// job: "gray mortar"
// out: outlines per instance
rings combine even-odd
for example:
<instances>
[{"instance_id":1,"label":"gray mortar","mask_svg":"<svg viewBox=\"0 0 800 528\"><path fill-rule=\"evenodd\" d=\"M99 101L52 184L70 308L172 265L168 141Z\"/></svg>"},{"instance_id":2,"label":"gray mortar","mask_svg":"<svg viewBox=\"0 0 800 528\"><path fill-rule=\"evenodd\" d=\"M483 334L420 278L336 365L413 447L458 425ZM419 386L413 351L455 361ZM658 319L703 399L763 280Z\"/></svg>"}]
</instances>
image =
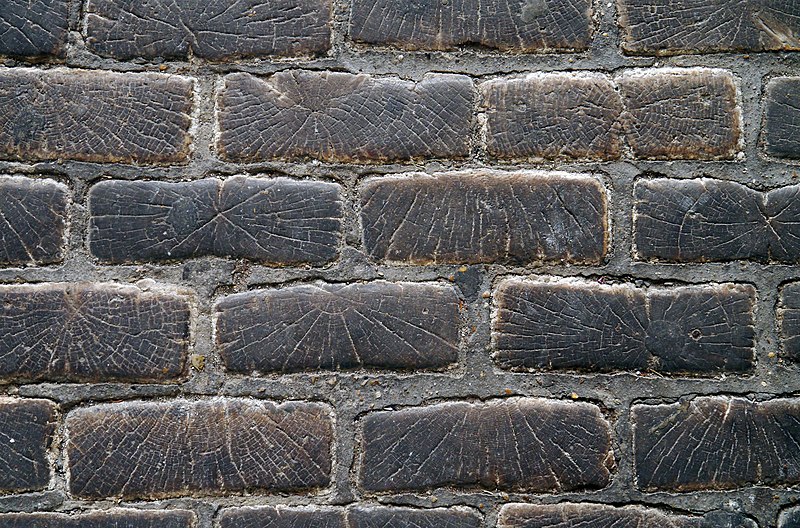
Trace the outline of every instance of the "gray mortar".
<instances>
[{"instance_id":1,"label":"gray mortar","mask_svg":"<svg viewBox=\"0 0 800 528\"><path fill-rule=\"evenodd\" d=\"M749 487L737 490L682 493L643 493L634 488L629 410L634 402L670 402L702 395L739 395L757 400L800 395L800 368L782 360L775 315L780 286L800 278L800 266L743 262L675 265L631 260L631 222L633 182L644 173L677 178L711 177L735 181L763 190L799 183L800 162L776 161L765 157L761 135L764 87L771 77L800 74L800 54L776 53L685 55L670 57L635 57L622 55L615 7L595 0L596 30L589 52L562 54L509 54L470 46L459 52L413 52L356 45L346 41L349 5L337 0L334 11L333 48L324 58L255 60L218 64L199 61L123 62L97 57L86 50L81 34L84 5L72 5L66 61L40 62L36 66L176 73L196 78L193 155L189 164L163 167L64 162L22 163L0 161L0 173L53 178L69 185L73 194L70 237L63 265L0 269L1 283L57 281L135 282L144 278L195 290L197 317L192 352L206 357L205 370L191 369L185 382L176 385L74 384L0 385L0 394L48 398L61 404L62 429L53 449L57 473L49 491L0 497L0 511L65 511L113 508L119 501L81 501L69 497L64 473L63 416L73 408L101 401L202 397L215 394L277 400L312 400L330 403L336 411L335 463L330 488L306 494L193 497L154 501L121 501L124 506L138 508L190 508L198 513L200 528L215 527L219 508L233 505L390 503L422 507L467 505L485 514L485 527L493 526L501 505L510 502L551 503L571 501L645 505L683 512L701 513L719 509L743 512L755 518L762 528L774 526L780 509L800 502L800 491L790 488ZM295 68L360 72L419 80L427 71L463 73L477 81L541 71L590 70L616 75L628 67L701 66L728 69L739 79L744 127L744 161L649 161L506 163L490 161L479 141L481 132L476 126L473 157L463 161L438 160L388 165L272 162L242 165L222 162L213 155L214 104L212 95L223 74L237 70L260 74ZM368 175L416 171L430 172L489 167L509 170L527 168L599 174L610 192L612 246L606 261L599 266L542 265L523 267L496 265L478 266L480 287L477 294L465 298L464 342L457 368L441 373L398 374L381 371L324 372L254 377L226 374L212 343L212 306L221 296L250 289L317 280L336 282L378 279L452 282L464 287L457 266L386 265L370 262L362 247L356 200L357 185ZM751 375L707 378L667 377L651 374L513 373L497 369L490 358L491 299L481 297L506 276L526 277L535 275L603 277L645 285L733 282L753 284L758 290L755 317L757 364ZM452 399L484 399L520 395L569 399L571 392L602 407L614 430L614 450L618 465L611 484L603 490L554 494L495 493L486 491L440 489L426 493L370 495L357 488L352 470L358 465L358 419L370 410L411 406ZM254 262L207 258L172 263L112 266L98 264L87 252L87 189L101 178L183 180L238 174L321 179L339 181L349 202L341 258L326 267L269 268ZM30 63L5 58L0 64L22 67Z\"/></svg>"}]
</instances>

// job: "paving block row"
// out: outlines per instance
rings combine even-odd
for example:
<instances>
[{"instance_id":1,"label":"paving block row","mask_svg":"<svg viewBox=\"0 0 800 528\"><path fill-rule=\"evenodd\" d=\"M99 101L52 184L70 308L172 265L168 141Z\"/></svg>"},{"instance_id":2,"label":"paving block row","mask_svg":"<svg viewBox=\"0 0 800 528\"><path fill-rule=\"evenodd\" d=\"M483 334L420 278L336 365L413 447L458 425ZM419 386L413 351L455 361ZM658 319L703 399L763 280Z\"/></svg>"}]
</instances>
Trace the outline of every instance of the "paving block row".
<instances>
[{"instance_id":1,"label":"paving block row","mask_svg":"<svg viewBox=\"0 0 800 528\"><path fill-rule=\"evenodd\" d=\"M586 279L543 277L536 279L505 278L494 288L494 307L491 322L492 356L498 368L516 371L611 372L643 370L671 375L713 376L722 373L747 373L755 368L755 288L746 284L709 284L641 287L628 283L604 284ZM215 303L213 314L214 343L226 372L248 375L361 369L399 371L447 370L460 364L465 330L465 309L460 292L449 283L375 281L344 284L316 283L257 290L223 297ZM43 283L0 286L0 329L5 337L0 346L0 381L15 383L54 381L99 383L110 381L164 383L180 381L187 377L187 363L191 348L194 309L192 292L157 285L147 289L114 283ZM775 317L782 340L784 357L792 362L800 357L800 287L793 283L783 286Z\"/></svg>"},{"instance_id":2,"label":"paving block row","mask_svg":"<svg viewBox=\"0 0 800 528\"><path fill-rule=\"evenodd\" d=\"M493 264L534 265L546 263L602 264L610 250L609 192L601 179L593 175L558 172L469 170L434 174L413 173L364 179L358 186L354 205L347 200L340 184L285 178L230 177L224 180L213 178L184 182L108 180L92 186L88 194L88 250L101 263L171 262L208 256L249 259L268 266L325 265L338 259L344 245L344 225L348 207L357 209L364 251L373 261L397 264ZM794 205L800 188L797 184L762 192L735 182L705 178L692 179L640 178L634 183L632 220L634 260L665 262L704 262L745 260L794 264L800 262L800 209ZM55 264L65 258L69 223L70 190L54 180L0 176L0 264L7 266Z\"/></svg>"},{"instance_id":3,"label":"paving block row","mask_svg":"<svg viewBox=\"0 0 800 528\"><path fill-rule=\"evenodd\" d=\"M413 174L400 178L373 178L362 185L360 205L366 251L376 260L413 263L482 262L526 262L558 261L598 263L606 254L609 234L605 185L590 175L530 171L509 173L467 172L433 175ZM325 264L339 257L345 204L341 185L304 180L233 177L225 180L211 179L177 183L148 181L105 181L92 186L88 196L89 222L88 246L92 255L104 263L155 262L207 256L246 258L274 265ZM57 262L64 255L67 188L54 182L7 178L0 181L13 192L0 195L0 212L8 210L0 226L0 236L9 241L5 265ZM36 221L45 226L39 231L25 230L30 214L41 213ZM457 212L470 216L470 224L458 221L449 212ZM58 194L62 203L40 204L52 194ZM32 246L42 250L30 256ZM46 245L39 242L46 235Z\"/></svg>"},{"instance_id":4,"label":"paving block row","mask_svg":"<svg viewBox=\"0 0 800 528\"><path fill-rule=\"evenodd\" d=\"M146 4L130 0L90 0L85 8L82 30L87 48L97 55L123 60L139 58L185 59L191 56L215 61L245 58L300 57L327 53L331 48L332 1L328 0L263 0L259 2L189 1L176 5L168 0L152 0ZM522 6L508 0L456 0L444 3L433 0L418 0L410 4L383 0L351 0L346 32L352 43L416 50L453 50L464 44L511 52L580 52L588 49L597 30L595 11L591 0L541 0L524 2ZM625 53L655 55L728 51L800 51L800 18L791 0L778 0L765 4L734 4L720 0L702 3L690 0L619 0L617 6ZM70 6L69 0L11 0L0 14L0 54L21 57L65 57L68 38Z\"/></svg>"},{"instance_id":5,"label":"paving block row","mask_svg":"<svg viewBox=\"0 0 800 528\"><path fill-rule=\"evenodd\" d=\"M289 507L285 506L231 507L221 509L217 516L220 528L298 528L312 526L324 528L478 528L483 525L483 515L469 508L461 507L420 509L416 508L357 505L349 508L333 507ZM658 509L635 506L616 507L589 503L566 503L554 505L511 504L502 506L496 528L561 528L588 523L599 528L623 527L652 528L757 528L756 524L741 514L713 511L702 516L698 515L668 513ZM128 528L196 528L197 517L192 511L184 510L151 511L118 508L103 512L94 512L71 515L58 513L0 514L0 522L9 528L32 528L46 525L52 528L92 528L124 526ZM778 528L789 528L784 520Z\"/></svg>"},{"instance_id":6,"label":"paving block row","mask_svg":"<svg viewBox=\"0 0 800 528\"><path fill-rule=\"evenodd\" d=\"M598 73L553 73L484 81L476 87L470 76L428 73L419 81L340 72L289 70L262 77L240 72L224 76L216 97L216 153L222 160L235 163L314 159L332 162L372 163L436 158L469 159L477 145L478 114L485 114L488 154L499 160L534 159L736 159L744 145L737 79L728 71L708 68L630 69L614 77ZM59 69L1 68L0 73L0 159L28 161L45 160L71 160L108 163L169 164L186 163L192 156L192 113L195 103L195 80L184 76L152 73L122 73ZM781 158L800 158L796 131L800 122L799 77L783 77L771 80L765 88L766 110L764 140L767 155Z\"/></svg>"},{"instance_id":7,"label":"paving block row","mask_svg":"<svg viewBox=\"0 0 800 528\"><path fill-rule=\"evenodd\" d=\"M278 404L261 400L216 397L196 400L140 401L93 405L70 411L64 419L67 484L71 496L87 499L122 498L135 499L251 493L307 493L330 486L336 438L335 412L328 404L298 401ZM620 457L613 444L613 422L593 403L522 397L477 402L453 401L424 406L371 412L359 420L354 477L358 487L371 495L440 489L506 491L533 493L601 489L611 484ZM794 448L800 439L800 400L791 397L762 401L724 396L703 396L673 403L633 405L631 412L634 485L644 492L736 489L752 486L786 486L800 483L800 456ZM48 489L53 471L53 444L60 413L50 400L0 399L0 490L17 492Z\"/></svg>"}]
</instances>

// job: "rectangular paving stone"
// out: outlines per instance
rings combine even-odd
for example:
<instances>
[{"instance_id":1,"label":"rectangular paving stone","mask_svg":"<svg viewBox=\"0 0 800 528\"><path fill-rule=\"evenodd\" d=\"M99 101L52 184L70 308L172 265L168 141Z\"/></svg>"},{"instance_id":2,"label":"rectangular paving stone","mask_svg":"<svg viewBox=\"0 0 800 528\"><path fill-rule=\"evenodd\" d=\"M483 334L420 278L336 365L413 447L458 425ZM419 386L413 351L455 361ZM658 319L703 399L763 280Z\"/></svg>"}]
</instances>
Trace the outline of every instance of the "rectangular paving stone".
<instances>
[{"instance_id":1,"label":"rectangular paving stone","mask_svg":"<svg viewBox=\"0 0 800 528\"><path fill-rule=\"evenodd\" d=\"M784 354L791 360L800 360L800 283L792 283L787 285L781 290L780 303L778 310L778 322L779 322Z\"/></svg>"},{"instance_id":2,"label":"rectangular paving stone","mask_svg":"<svg viewBox=\"0 0 800 528\"><path fill-rule=\"evenodd\" d=\"M450 50L462 45L476 45L503 50L522 52L549 51L582 51L589 47L592 31L592 4L587 0L527 0L521 3L507 0L454 0L446 2L435 0L416 0L412 2L397 2L389 0L354 0L348 34L357 42L395 46L413 50Z\"/></svg>"},{"instance_id":3,"label":"rectangular paving stone","mask_svg":"<svg viewBox=\"0 0 800 528\"><path fill-rule=\"evenodd\" d=\"M763 216L768 226L767 230L769 245L768 255L770 260L787 263L795 263L800 262L800 185L793 185L779 188L762 194L763 204Z\"/></svg>"},{"instance_id":4,"label":"rectangular paving stone","mask_svg":"<svg viewBox=\"0 0 800 528\"><path fill-rule=\"evenodd\" d=\"M219 516L220 528L348 528L345 516L345 510L341 509L325 508L297 507L293 508L278 506L261 506L256 507L229 508L223 509Z\"/></svg>"},{"instance_id":5,"label":"rectangular paving stone","mask_svg":"<svg viewBox=\"0 0 800 528\"><path fill-rule=\"evenodd\" d=\"M348 512L348 528L480 528L482 524L482 518L472 511L466 508L453 508L419 509L392 507L357 506Z\"/></svg>"},{"instance_id":6,"label":"rectangular paving stone","mask_svg":"<svg viewBox=\"0 0 800 528\"><path fill-rule=\"evenodd\" d=\"M220 515L220 528L480 528L482 518L466 508L442 508L421 510L414 508L358 506L349 510L328 508L302 507L303 508L269 507L249 507L225 509Z\"/></svg>"},{"instance_id":7,"label":"rectangular paving stone","mask_svg":"<svg viewBox=\"0 0 800 528\"><path fill-rule=\"evenodd\" d=\"M64 57L68 33L69 0L4 0L0 12L0 55L35 58L48 56Z\"/></svg>"},{"instance_id":8,"label":"rectangular paving stone","mask_svg":"<svg viewBox=\"0 0 800 528\"><path fill-rule=\"evenodd\" d=\"M47 400L27 400L0 396L0 492L19 492L45 489L49 484L52 472L50 463L49 452L57 424L56 409L54 404Z\"/></svg>"},{"instance_id":9,"label":"rectangular paving stone","mask_svg":"<svg viewBox=\"0 0 800 528\"><path fill-rule=\"evenodd\" d=\"M65 252L68 209L69 201L69 188L53 180L0 176L0 265L52 264L62 260Z\"/></svg>"},{"instance_id":10,"label":"rectangular paving stone","mask_svg":"<svg viewBox=\"0 0 800 528\"><path fill-rule=\"evenodd\" d=\"M580 527L603 528L757 528L756 524L740 514L729 512L711 512L701 517L668 513L652 508L637 506L616 507L599 504L562 503L553 505L511 504L502 506L497 523L497 528L576 528Z\"/></svg>"},{"instance_id":11,"label":"rectangular paving stone","mask_svg":"<svg viewBox=\"0 0 800 528\"><path fill-rule=\"evenodd\" d=\"M800 77L784 77L772 80L767 86L765 98L766 112L763 133L766 145L766 150L769 155L781 158L800 159ZM800 36L800 13L798 13L798 33Z\"/></svg>"},{"instance_id":12,"label":"rectangular paving stone","mask_svg":"<svg viewBox=\"0 0 800 528\"><path fill-rule=\"evenodd\" d=\"M626 284L614 285L600 285L574 279L531 281L513 279L502 281L494 293L496 309L492 324L493 359L503 369L545 369L634 370L647 368L651 358L645 344L648 321L646 290Z\"/></svg>"},{"instance_id":13,"label":"rectangular paving stone","mask_svg":"<svg viewBox=\"0 0 800 528\"><path fill-rule=\"evenodd\" d=\"M648 295L649 324L645 340L646 347L654 357L655 369L667 372L744 372L754 368L755 339L754 314L756 291L751 285L720 284L704 286L692 286L649 290Z\"/></svg>"},{"instance_id":14,"label":"rectangular paving stone","mask_svg":"<svg viewBox=\"0 0 800 528\"><path fill-rule=\"evenodd\" d=\"M213 60L275 56L290 56L309 55L326 51L330 48L330 28L331 6L330 0L239 0L232 2L220 0L149 0L145 3L134 0L90 0L87 9L86 22L87 44L92 51L100 55L125 60L138 57L186 58L190 55Z\"/></svg>"},{"instance_id":15,"label":"rectangular paving stone","mask_svg":"<svg viewBox=\"0 0 800 528\"><path fill-rule=\"evenodd\" d=\"M584 488L601 488L608 484L614 464L609 425L596 405L530 398L522 398L481 403L452 402L430 406L370 413L363 419L358 483L368 491L403 491L431 489L440 487L481 488L493 490L548 491L560 492Z\"/></svg>"},{"instance_id":16,"label":"rectangular paving stone","mask_svg":"<svg viewBox=\"0 0 800 528\"><path fill-rule=\"evenodd\" d=\"M22 513L0 514L0 525L6 528L193 528L197 527L195 514L189 511L181 510L151 510L113 509L112 510L91 512L83 514L41 513Z\"/></svg>"},{"instance_id":17,"label":"rectangular paving stone","mask_svg":"<svg viewBox=\"0 0 800 528\"><path fill-rule=\"evenodd\" d=\"M762 194L734 182L702 178L689 180L663 179L641 180L636 182L634 189L634 236L635 252L639 258L668 260L678 262L707 261L765 258L768 253L769 240L768 227L762 212Z\"/></svg>"},{"instance_id":18,"label":"rectangular paving stone","mask_svg":"<svg viewBox=\"0 0 800 528\"><path fill-rule=\"evenodd\" d=\"M751 286L727 284L661 288L641 288L628 284L604 285L577 279L546 279L533 281L514 279L502 281L495 293L496 310L492 325L493 358L501 368L516 370L557 370L570 369L606 372L618 370L649 370L666 373L688 373L706 375L722 372L741 372L753 369L755 348L754 316L755 290Z\"/></svg>"},{"instance_id":19,"label":"rectangular paving stone","mask_svg":"<svg viewBox=\"0 0 800 528\"><path fill-rule=\"evenodd\" d=\"M251 162L273 159L300 159L309 157L327 161L350 162L375 162L430 158L459 158L469 155L474 100L472 80L462 75L428 74L419 83L395 78L378 78L363 74L293 70L281 72L262 78L243 73L227 75L219 97L217 153L226 161Z\"/></svg>"},{"instance_id":20,"label":"rectangular paving stone","mask_svg":"<svg viewBox=\"0 0 800 528\"><path fill-rule=\"evenodd\" d=\"M213 255L222 257L247 258L277 265L320 264L333 260L338 254L343 211L339 185L323 182L294 180L282 177L265 179L257 178L233 177L225 180L212 179L175 183L156 181L106 181L93 186L89 194L89 245L91 253L101 260L113 263L141 261L162 261Z\"/></svg>"},{"instance_id":21,"label":"rectangular paving stone","mask_svg":"<svg viewBox=\"0 0 800 528\"><path fill-rule=\"evenodd\" d=\"M23 68L0 69L0 158L25 161L67 159L80 161L161 164L186 161L189 153L193 83L190 79L178 76L149 73L119 73L62 69L38 70Z\"/></svg>"},{"instance_id":22,"label":"rectangular paving stone","mask_svg":"<svg viewBox=\"0 0 800 528\"><path fill-rule=\"evenodd\" d=\"M762 402L754 402L740 398L711 396L696 398L688 402L658 405L633 405L631 417L633 427L636 481L639 488L648 491L661 490L684 491L708 489L730 489L754 485L790 485L800 482L800 452L796 449L800 436L800 402L796 399L781 399Z\"/></svg>"},{"instance_id":23,"label":"rectangular paving stone","mask_svg":"<svg viewBox=\"0 0 800 528\"><path fill-rule=\"evenodd\" d=\"M66 448L69 468L69 488L72 494L84 498L122 497L129 498L151 498L197 494L216 495L258 490L270 492L290 492L327 486L330 482L333 424L330 409L323 404L290 402L278 405L265 401L215 398L197 401L174 400L167 402L130 402L99 405L74 411L67 418L68 440Z\"/></svg>"},{"instance_id":24,"label":"rectangular paving stone","mask_svg":"<svg viewBox=\"0 0 800 528\"><path fill-rule=\"evenodd\" d=\"M629 53L649 55L669 55L687 53L706 53L724 51L758 51L800 50L800 14L794 0L773 0L766 2L715 0L618 0L619 18L623 39L623 49Z\"/></svg>"},{"instance_id":25,"label":"rectangular paving stone","mask_svg":"<svg viewBox=\"0 0 800 528\"><path fill-rule=\"evenodd\" d=\"M513 159L535 158L548 159L574 158L619 159L622 145L620 116L622 109L620 96L607 76L599 74L554 73L550 74L531 74L524 78L492 80L480 85L487 122L487 148L490 155L500 158Z\"/></svg>"},{"instance_id":26,"label":"rectangular paving stone","mask_svg":"<svg viewBox=\"0 0 800 528\"><path fill-rule=\"evenodd\" d=\"M798 200L800 186L790 186L762 193L734 182L702 178L689 180L664 178L637 181L634 188L635 205L633 218L634 226L635 255L641 259L657 259L676 262L728 261L742 259L791 263L800 262L800 206Z\"/></svg>"},{"instance_id":27,"label":"rectangular paving stone","mask_svg":"<svg viewBox=\"0 0 800 528\"><path fill-rule=\"evenodd\" d=\"M0 285L0 335L4 336L0 343L0 380L18 381L58 381L93 382L116 380L161 382L177 379L184 374L190 336L190 308L187 296L165 291L143 291L133 285L78 283L46 283L34 285Z\"/></svg>"},{"instance_id":28,"label":"rectangular paving stone","mask_svg":"<svg viewBox=\"0 0 800 528\"><path fill-rule=\"evenodd\" d=\"M660 69L636 70L625 72L618 80L625 108L624 119L627 140L636 157L651 159L733 159L739 149L742 126L741 113L737 101L737 89L733 76L727 71L699 68L684 69L676 68Z\"/></svg>"},{"instance_id":29,"label":"rectangular paving stone","mask_svg":"<svg viewBox=\"0 0 800 528\"><path fill-rule=\"evenodd\" d=\"M418 264L441 263L485 263L498 262L523 264L545 261L597 263L605 256L608 242L606 193L601 181L588 175L533 171L503 172L471 170L430 175L418 173L369 179L360 189L361 220L366 251L373 259Z\"/></svg>"},{"instance_id":30,"label":"rectangular paving stone","mask_svg":"<svg viewBox=\"0 0 800 528\"><path fill-rule=\"evenodd\" d=\"M304 285L236 294L222 299L216 306L216 342L226 369L236 372L287 372L361 368L412 369L443 368L458 361L460 318L459 297L452 287L432 284L374 282L370 283Z\"/></svg>"}]
</instances>

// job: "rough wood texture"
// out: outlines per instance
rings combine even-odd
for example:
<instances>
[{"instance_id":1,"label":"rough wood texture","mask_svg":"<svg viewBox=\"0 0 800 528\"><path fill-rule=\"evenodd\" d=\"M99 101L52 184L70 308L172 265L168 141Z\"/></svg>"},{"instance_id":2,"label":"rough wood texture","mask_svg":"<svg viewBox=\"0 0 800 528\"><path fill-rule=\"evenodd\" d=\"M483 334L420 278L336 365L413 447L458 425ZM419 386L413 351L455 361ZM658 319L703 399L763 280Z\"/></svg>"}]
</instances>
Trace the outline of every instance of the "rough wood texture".
<instances>
[{"instance_id":1,"label":"rough wood texture","mask_svg":"<svg viewBox=\"0 0 800 528\"><path fill-rule=\"evenodd\" d=\"M4 0L0 7L0 55L37 58L48 56L63 57L66 51L65 46L67 42L69 6L69 0Z\"/></svg>"},{"instance_id":2,"label":"rough wood texture","mask_svg":"<svg viewBox=\"0 0 800 528\"><path fill-rule=\"evenodd\" d=\"M0 380L27 381L55 380L59 381L94 382L119 380L131 382L140 381L162 382L176 379L184 375L190 339L190 310L188 297L171 293L142 291L134 286L111 284L52 283L37 285L0 285L0 365Z\"/></svg>"},{"instance_id":3,"label":"rough wood texture","mask_svg":"<svg viewBox=\"0 0 800 528\"><path fill-rule=\"evenodd\" d=\"M800 453L795 447L800 439L800 402L795 399L775 400L755 403L741 398L714 396L697 398L687 402L664 405L633 405L631 418L634 425L635 472L638 486L643 490L663 490L686 491L701 489L728 489L751 485L790 485L800 482Z\"/></svg>"},{"instance_id":4,"label":"rough wood texture","mask_svg":"<svg viewBox=\"0 0 800 528\"><path fill-rule=\"evenodd\" d=\"M71 470L69 488L75 496L98 499L105 497L145 498L164 497L194 493L211 494L243 492L247 490L290 491L327 486L330 480L333 425L329 407L313 403L287 403L279 405L252 400L234 399L213 399L197 401L138 402L101 405L72 412L67 419L69 440L66 448Z\"/></svg>"},{"instance_id":5,"label":"rough wood texture","mask_svg":"<svg viewBox=\"0 0 800 528\"><path fill-rule=\"evenodd\" d=\"M655 159L732 159L738 151L742 126L740 113L737 106L737 91L733 76L728 71L704 69L656 69L641 71L631 71L624 73L618 81L625 108L624 118L628 143L637 157Z\"/></svg>"},{"instance_id":6,"label":"rough wood texture","mask_svg":"<svg viewBox=\"0 0 800 528\"><path fill-rule=\"evenodd\" d=\"M448 403L426 407L370 413L363 421L359 483L368 490L379 491L422 490L443 487L562 492L582 488L601 488L607 484L614 465L609 425L595 405L536 399L496 400L485 404Z\"/></svg>"},{"instance_id":7,"label":"rough wood texture","mask_svg":"<svg viewBox=\"0 0 800 528\"><path fill-rule=\"evenodd\" d=\"M330 0L176 0L90 0L87 9L86 22L89 48L100 55L123 59L144 57L185 58L189 55L215 60L269 56L296 56L324 52L330 47Z\"/></svg>"},{"instance_id":8,"label":"rough wood texture","mask_svg":"<svg viewBox=\"0 0 800 528\"><path fill-rule=\"evenodd\" d=\"M491 48L524 52L563 50L583 50L588 48L592 29L592 4L586 0L526 0L520 3L507 0L455 0L444 2L437 0L415 0L404 2L389 0L354 0L349 30L351 38L359 42L397 46L405 49L448 50L466 44L474 44Z\"/></svg>"},{"instance_id":9,"label":"rough wood texture","mask_svg":"<svg viewBox=\"0 0 800 528\"><path fill-rule=\"evenodd\" d=\"M502 507L496 528L582 528L586 527L597 528L757 528L756 524L740 514L724 512L706 514L702 517L690 515L671 514L654 509L635 506L621 508L596 504L574 504L567 503L556 505L511 504Z\"/></svg>"},{"instance_id":10,"label":"rough wood texture","mask_svg":"<svg viewBox=\"0 0 800 528\"><path fill-rule=\"evenodd\" d=\"M214 255L223 257L246 258L279 265L328 262L338 255L342 210L338 184L299 181L282 178L263 179L235 177L226 180L210 179L182 183L109 181L95 185L89 195L90 225L89 246L96 257L109 262L158 261Z\"/></svg>"},{"instance_id":11,"label":"rough wood texture","mask_svg":"<svg viewBox=\"0 0 800 528\"><path fill-rule=\"evenodd\" d=\"M472 121L473 85L468 76L431 74L418 83L392 78L378 78L362 74L292 70L277 73L265 78L239 73L227 76L218 102L220 134L217 147L223 159L240 162L253 162L272 159L300 159L308 157L335 162L393 161L437 157L465 157L469 152Z\"/></svg>"},{"instance_id":12,"label":"rough wood texture","mask_svg":"<svg viewBox=\"0 0 800 528\"><path fill-rule=\"evenodd\" d=\"M768 85L766 91L766 109L764 135L767 153L778 158L800 159L800 96L800 77L787 77L773 80ZM798 25L800 28L800 15L798 15Z\"/></svg>"},{"instance_id":13,"label":"rough wood texture","mask_svg":"<svg viewBox=\"0 0 800 528\"><path fill-rule=\"evenodd\" d=\"M366 249L373 259L418 264L441 263L477 263L500 262L523 264L545 261L559 261L597 263L605 256L607 240L606 198L602 183L590 176L530 171L509 173L486 171L466 171L430 175L416 174L378 178L367 181L361 188L361 219Z\"/></svg>"},{"instance_id":14,"label":"rough wood texture","mask_svg":"<svg viewBox=\"0 0 800 528\"><path fill-rule=\"evenodd\" d=\"M68 221L69 189L64 185L51 180L0 176L0 265L11 265L50 264L58 262L63 259L66 242L65 238Z\"/></svg>"},{"instance_id":15,"label":"rough wood texture","mask_svg":"<svg viewBox=\"0 0 800 528\"><path fill-rule=\"evenodd\" d=\"M792 263L800 262L800 207L798 199L800 186L795 185L761 193L734 182L702 178L689 180L658 179L638 181L635 185L634 236L636 253L639 258L683 262L729 261L743 259Z\"/></svg>"},{"instance_id":16,"label":"rough wood texture","mask_svg":"<svg viewBox=\"0 0 800 528\"><path fill-rule=\"evenodd\" d=\"M191 139L189 131L193 92L193 84L189 79L173 75L118 73L60 69L43 71L24 68L0 69L0 159L25 160L44 160L69 159L82 161L157 164L184 162L188 157Z\"/></svg>"},{"instance_id":17,"label":"rough wood texture","mask_svg":"<svg viewBox=\"0 0 800 528\"><path fill-rule=\"evenodd\" d=\"M45 400L26 400L14 398L0 397L0 492L19 492L42 489L48 486L52 472L50 465L50 448L57 426L56 408L52 402Z\"/></svg>"},{"instance_id":18,"label":"rough wood texture","mask_svg":"<svg viewBox=\"0 0 800 528\"><path fill-rule=\"evenodd\" d=\"M429 284L376 282L365 284L337 285L307 285L239 294L225 298L216 305L217 317L216 338L224 364L228 370L246 373L254 371L275 372L312 371L324 369L379 368L408 370L445 367L458 360L460 318L459 300L453 288Z\"/></svg>"},{"instance_id":19,"label":"rough wood texture","mask_svg":"<svg viewBox=\"0 0 800 528\"><path fill-rule=\"evenodd\" d=\"M495 294L497 310L493 323L494 360L503 368L520 370L537 369L574 369L591 371L650 370L666 373L689 373L709 375L721 372L739 372L753 369L755 357L754 306L756 292L751 286L727 284L673 288L638 288L629 284L605 285L572 279L547 281L508 280L500 283Z\"/></svg>"},{"instance_id":20,"label":"rough wood texture","mask_svg":"<svg viewBox=\"0 0 800 528\"><path fill-rule=\"evenodd\" d=\"M620 116L622 109L621 99L609 78L599 74L581 74L557 73L553 74L532 74L524 78L489 81L480 85L487 122L487 150L493 157L514 159L525 158L550 159L572 158L613 159L620 157L622 145Z\"/></svg>"},{"instance_id":21,"label":"rough wood texture","mask_svg":"<svg viewBox=\"0 0 800 528\"><path fill-rule=\"evenodd\" d=\"M195 528L197 519L195 513L189 511L173 510L167 512L161 511L146 511L127 509L112 509L112 510L73 515L58 513L44 513L0 514L0 524L5 528Z\"/></svg>"},{"instance_id":22,"label":"rough wood texture","mask_svg":"<svg viewBox=\"0 0 800 528\"><path fill-rule=\"evenodd\" d=\"M652 55L669 55L685 53L705 53L721 51L745 51L800 50L800 13L794 0L772 0L764 2L742 0L616 0L620 14L619 22L623 32L623 49L629 53Z\"/></svg>"}]
</instances>

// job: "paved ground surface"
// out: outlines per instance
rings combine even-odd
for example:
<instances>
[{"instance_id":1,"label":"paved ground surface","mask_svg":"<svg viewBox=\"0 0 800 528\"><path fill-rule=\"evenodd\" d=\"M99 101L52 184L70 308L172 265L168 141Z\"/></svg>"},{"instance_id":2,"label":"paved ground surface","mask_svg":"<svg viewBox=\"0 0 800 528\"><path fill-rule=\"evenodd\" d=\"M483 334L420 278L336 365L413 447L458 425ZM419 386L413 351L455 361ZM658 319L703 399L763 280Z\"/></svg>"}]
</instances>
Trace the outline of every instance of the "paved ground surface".
<instances>
[{"instance_id":1,"label":"paved ground surface","mask_svg":"<svg viewBox=\"0 0 800 528\"><path fill-rule=\"evenodd\" d=\"M408 2L358 0L327 5L309 0L187 4L93 0L87 3L6 1L0 10L0 262L0 425L0 524L22 526L211 526L778 526L800 526L795 485L800 481L799 308L800 210L794 205L800 167L800 13L794 3L656 1L584 4L574 0ZM24 516L13 512L67 512L71 515Z\"/></svg>"}]
</instances>

